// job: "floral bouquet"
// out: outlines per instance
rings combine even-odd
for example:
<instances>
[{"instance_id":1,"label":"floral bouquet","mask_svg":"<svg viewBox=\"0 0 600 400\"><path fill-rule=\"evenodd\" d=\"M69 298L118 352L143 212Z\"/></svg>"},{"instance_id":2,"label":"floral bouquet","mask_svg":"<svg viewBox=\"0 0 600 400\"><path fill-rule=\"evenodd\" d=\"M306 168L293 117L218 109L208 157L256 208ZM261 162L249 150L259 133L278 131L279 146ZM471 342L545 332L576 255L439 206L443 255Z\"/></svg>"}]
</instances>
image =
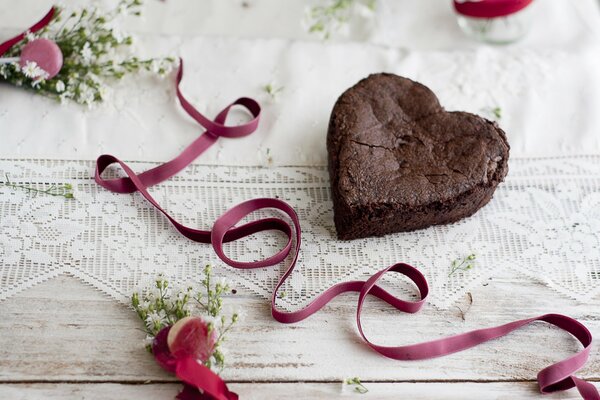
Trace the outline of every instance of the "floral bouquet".
<instances>
[{"instance_id":1,"label":"floral bouquet","mask_svg":"<svg viewBox=\"0 0 600 400\"><path fill-rule=\"evenodd\" d=\"M0 81L31 89L38 93L63 101L70 100L87 106L105 99L107 92L107 84L112 80L120 79L126 75L144 70L163 76L172 69L175 58L161 58L139 59L124 50L133 43L133 38L121 32L114 26L116 21L123 16L130 15L141 16L141 0L121 0L116 8L111 10L100 10L94 6L71 11L60 7L55 7L39 22L23 34L0 45Z\"/></svg>"},{"instance_id":2,"label":"floral bouquet","mask_svg":"<svg viewBox=\"0 0 600 400\"><path fill-rule=\"evenodd\" d=\"M202 287L196 292L191 286L184 290L172 290L167 280L160 276L155 280L154 287L132 295L132 306L144 323L147 336L145 342L147 350L153 354L157 363L164 369L177 375L184 382L184 388L176 398L186 400L216 399L221 400L237 400L238 396L227 388L226 384L218 375L226 365L222 346L228 332L239 319L239 313L235 312L228 316L223 313L223 295L232 291L226 281L211 282L212 271L209 264L204 269L205 278L201 281ZM201 315L191 316L195 303Z\"/></svg>"}]
</instances>

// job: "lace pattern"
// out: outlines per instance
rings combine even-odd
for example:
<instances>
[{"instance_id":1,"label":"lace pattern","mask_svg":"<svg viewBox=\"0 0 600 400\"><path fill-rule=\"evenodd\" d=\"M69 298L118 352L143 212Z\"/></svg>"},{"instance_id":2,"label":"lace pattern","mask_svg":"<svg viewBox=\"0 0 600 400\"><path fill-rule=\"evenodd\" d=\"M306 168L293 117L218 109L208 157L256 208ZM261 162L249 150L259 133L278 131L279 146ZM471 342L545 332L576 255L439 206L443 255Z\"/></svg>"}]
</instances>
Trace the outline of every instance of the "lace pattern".
<instances>
[{"instance_id":1,"label":"lace pattern","mask_svg":"<svg viewBox=\"0 0 600 400\"><path fill-rule=\"evenodd\" d=\"M270 168L193 165L169 181L151 189L153 196L182 223L209 229L216 218L230 207L249 198L276 196L289 202L298 211L303 229L303 241L298 268L287 282L278 301L285 309L296 309L336 282L364 278L383 267L400 261L409 263L421 269L431 284L430 302L440 308L447 308L472 288L487 279L506 272L542 282L553 289L580 302L591 301L600 291L600 155L579 157L511 159L509 175L489 204L473 216L457 223L414 232L345 242L336 239L326 167L282 167ZM216 274L229 279L237 289L269 297L284 267L242 271L223 265L209 246L192 242L179 235L168 222L138 195L118 195L105 190L93 182L94 162L59 160L0 160L0 177L42 188L51 183L71 183L75 189L75 200L32 194L0 185L0 299L4 299L49 278L66 273L73 275L120 301L126 302L135 288L162 273L171 281L184 285L198 280L204 263L214 264ZM226 246L226 251L232 258L249 261L271 255L285 242L278 234L263 233ZM449 274L451 261L471 253L477 254L474 269ZM386 283L397 290L411 292L403 280L389 277ZM129 164L138 172L156 164L139 162Z\"/></svg>"}]
</instances>

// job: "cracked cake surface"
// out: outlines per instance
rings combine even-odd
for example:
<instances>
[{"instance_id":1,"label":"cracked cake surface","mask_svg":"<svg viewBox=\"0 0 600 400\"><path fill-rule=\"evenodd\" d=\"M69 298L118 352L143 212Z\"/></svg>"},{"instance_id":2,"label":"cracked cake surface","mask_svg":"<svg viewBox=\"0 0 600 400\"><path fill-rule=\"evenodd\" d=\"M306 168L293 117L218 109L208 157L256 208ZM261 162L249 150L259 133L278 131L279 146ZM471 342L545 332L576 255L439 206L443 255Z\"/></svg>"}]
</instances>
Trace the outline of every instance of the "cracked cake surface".
<instances>
[{"instance_id":1,"label":"cracked cake surface","mask_svg":"<svg viewBox=\"0 0 600 400\"><path fill-rule=\"evenodd\" d=\"M433 225L450 223L471 215L488 202L508 171L509 146L504 132L494 123L476 115L464 112L448 112L443 109L434 93L425 86L406 78L384 73L369 76L342 94L333 108L327 136L328 159L336 228L339 239L351 239L419 229Z\"/></svg>"}]
</instances>

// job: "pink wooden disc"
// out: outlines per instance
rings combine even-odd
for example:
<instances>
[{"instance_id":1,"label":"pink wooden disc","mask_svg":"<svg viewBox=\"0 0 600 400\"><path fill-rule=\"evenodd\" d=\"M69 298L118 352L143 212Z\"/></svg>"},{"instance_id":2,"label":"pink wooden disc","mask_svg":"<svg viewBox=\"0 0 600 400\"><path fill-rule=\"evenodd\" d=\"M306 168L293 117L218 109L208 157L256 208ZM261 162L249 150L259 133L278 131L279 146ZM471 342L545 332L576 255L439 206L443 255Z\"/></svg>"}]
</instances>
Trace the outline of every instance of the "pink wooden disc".
<instances>
[{"instance_id":1,"label":"pink wooden disc","mask_svg":"<svg viewBox=\"0 0 600 400\"><path fill-rule=\"evenodd\" d=\"M48 39L40 38L32 41L24 46L20 58L20 66L23 67L29 62L34 62L49 75L45 79L51 79L57 75L62 67L63 63L63 55L58 45L54 42Z\"/></svg>"}]
</instances>

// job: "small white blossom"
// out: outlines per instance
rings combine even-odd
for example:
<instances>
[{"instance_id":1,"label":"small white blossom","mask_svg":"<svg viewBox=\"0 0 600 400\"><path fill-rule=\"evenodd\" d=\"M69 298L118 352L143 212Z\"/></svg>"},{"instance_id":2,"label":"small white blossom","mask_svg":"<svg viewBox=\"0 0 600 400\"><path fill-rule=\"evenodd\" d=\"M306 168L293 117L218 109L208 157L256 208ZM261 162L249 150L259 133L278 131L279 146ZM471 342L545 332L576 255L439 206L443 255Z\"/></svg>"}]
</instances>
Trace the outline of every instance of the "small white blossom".
<instances>
[{"instance_id":1,"label":"small white blossom","mask_svg":"<svg viewBox=\"0 0 600 400\"><path fill-rule=\"evenodd\" d=\"M90 86L85 83L83 83L79 85L79 97L82 103L89 105L91 105L94 100L95 96L95 94L93 90Z\"/></svg>"},{"instance_id":2,"label":"small white blossom","mask_svg":"<svg viewBox=\"0 0 600 400\"><path fill-rule=\"evenodd\" d=\"M150 306L151 303L149 301L145 300L141 302L140 307L141 309L148 310Z\"/></svg>"},{"instance_id":3,"label":"small white blossom","mask_svg":"<svg viewBox=\"0 0 600 400\"><path fill-rule=\"evenodd\" d=\"M124 16L128 14L128 9L126 5L127 4L121 3L118 7L117 12L119 15L123 15Z\"/></svg>"},{"instance_id":4,"label":"small white blossom","mask_svg":"<svg viewBox=\"0 0 600 400\"><path fill-rule=\"evenodd\" d=\"M113 29L112 32L113 38L119 43L121 43L125 40L126 36L123 32L117 29Z\"/></svg>"},{"instance_id":5,"label":"small white blossom","mask_svg":"<svg viewBox=\"0 0 600 400\"><path fill-rule=\"evenodd\" d=\"M220 327L221 323L221 319L216 317L209 316L207 315L208 316L203 316L203 319L206 323L211 325L213 329L217 329Z\"/></svg>"},{"instance_id":6,"label":"small white blossom","mask_svg":"<svg viewBox=\"0 0 600 400\"><path fill-rule=\"evenodd\" d=\"M56 91L60 93L64 92L66 87L63 81L62 80L58 80L55 85L55 87Z\"/></svg>"},{"instance_id":7,"label":"small white blossom","mask_svg":"<svg viewBox=\"0 0 600 400\"><path fill-rule=\"evenodd\" d=\"M230 287L230 282L227 278L223 277L222 277L217 281L217 285L219 285L223 288L228 287Z\"/></svg>"},{"instance_id":8,"label":"small white blossom","mask_svg":"<svg viewBox=\"0 0 600 400\"><path fill-rule=\"evenodd\" d=\"M148 314L146 318L146 326L150 329L157 325L161 325L165 323L167 318L166 314L164 310L160 310L159 312L154 311Z\"/></svg>"},{"instance_id":9,"label":"small white blossom","mask_svg":"<svg viewBox=\"0 0 600 400\"><path fill-rule=\"evenodd\" d=\"M25 38L27 42L31 42L36 39L36 37L32 32L28 30L25 34Z\"/></svg>"},{"instance_id":10,"label":"small white blossom","mask_svg":"<svg viewBox=\"0 0 600 400\"><path fill-rule=\"evenodd\" d=\"M158 74L161 69L161 64L158 60L154 59L156 60L152 60L150 67L151 72Z\"/></svg>"},{"instance_id":11,"label":"small white blossom","mask_svg":"<svg viewBox=\"0 0 600 400\"><path fill-rule=\"evenodd\" d=\"M22 70L23 74L27 77L31 79L36 79L41 78L43 79L48 76L47 72L40 68L35 61L27 61L25 65Z\"/></svg>"},{"instance_id":12,"label":"small white blossom","mask_svg":"<svg viewBox=\"0 0 600 400\"><path fill-rule=\"evenodd\" d=\"M67 92L63 92L60 96L59 94L59 100L61 104L65 104L68 100L72 98L72 94L71 94Z\"/></svg>"},{"instance_id":13,"label":"small white blossom","mask_svg":"<svg viewBox=\"0 0 600 400\"><path fill-rule=\"evenodd\" d=\"M81 55L83 59L84 63L90 63L92 59L93 55L93 53L89 42L86 42L81 50Z\"/></svg>"},{"instance_id":14,"label":"small white blossom","mask_svg":"<svg viewBox=\"0 0 600 400\"><path fill-rule=\"evenodd\" d=\"M1 65L0 66L0 76L1 76L5 79L9 78L8 77L8 68L7 64L3 64Z\"/></svg>"},{"instance_id":15,"label":"small white blossom","mask_svg":"<svg viewBox=\"0 0 600 400\"><path fill-rule=\"evenodd\" d=\"M37 80L33 80L31 83L32 88L38 88L40 84L44 82L46 80L42 79L35 79Z\"/></svg>"},{"instance_id":16,"label":"small white blossom","mask_svg":"<svg viewBox=\"0 0 600 400\"><path fill-rule=\"evenodd\" d=\"M143 343L144 347L148 346L153 344L155 338L153 336L149 335L148 335L143 339Z\"/></svg>"}]
</instances>

